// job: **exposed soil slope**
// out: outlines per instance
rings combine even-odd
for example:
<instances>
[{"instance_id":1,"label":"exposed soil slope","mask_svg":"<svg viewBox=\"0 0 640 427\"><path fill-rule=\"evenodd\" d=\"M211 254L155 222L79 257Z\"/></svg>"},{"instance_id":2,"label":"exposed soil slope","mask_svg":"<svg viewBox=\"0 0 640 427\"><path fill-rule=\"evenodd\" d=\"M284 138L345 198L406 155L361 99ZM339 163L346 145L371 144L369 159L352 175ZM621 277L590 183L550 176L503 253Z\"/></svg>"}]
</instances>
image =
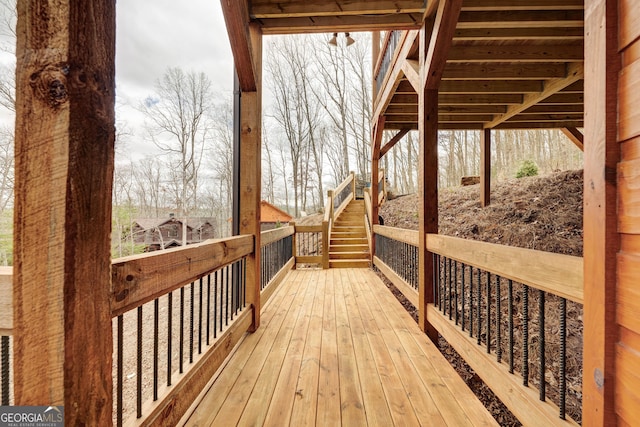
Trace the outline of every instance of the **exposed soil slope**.
<instances>
[{"instance_id":1,"label":"exposed soil slope","mask_svg":"<svg viewBox=\"0 0 640 427\"><path fill-rule=\"evenodd\" d=\"M561 172L545 176L521 178L495 184L492 189L491 205L485 208L480 207L479 185L441 190L439 196L439 233L446 235L507 245L578 256L582 255L582 210L583 175L582 170ZM418 196L413 194L398 197L383 204L379 211L384 220L385 225L402 228L418 229Z\"/></svg>"}]
</instances>

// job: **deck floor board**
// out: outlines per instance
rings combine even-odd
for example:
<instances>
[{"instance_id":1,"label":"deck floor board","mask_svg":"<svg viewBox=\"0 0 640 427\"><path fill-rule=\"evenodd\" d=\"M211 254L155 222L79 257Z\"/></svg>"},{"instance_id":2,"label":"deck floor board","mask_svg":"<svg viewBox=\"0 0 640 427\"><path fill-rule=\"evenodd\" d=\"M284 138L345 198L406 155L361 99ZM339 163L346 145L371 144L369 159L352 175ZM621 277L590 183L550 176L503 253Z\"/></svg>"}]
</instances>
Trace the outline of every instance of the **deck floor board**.
<instances>
[{"instance_id":1,"label":"deck floor board","mask_svg":"<svg viewBox=\"0 0 640 427\"><path fill-rule=\"evenodd\" d=\"M491 416L376 275L369 269L292 270L264 308L261 326L258 331L247 336L205 393L185 425L189 426L270 425L287 426L365 426L422 425L430 426L497 425Z\"/></svg>"}]
</instances>

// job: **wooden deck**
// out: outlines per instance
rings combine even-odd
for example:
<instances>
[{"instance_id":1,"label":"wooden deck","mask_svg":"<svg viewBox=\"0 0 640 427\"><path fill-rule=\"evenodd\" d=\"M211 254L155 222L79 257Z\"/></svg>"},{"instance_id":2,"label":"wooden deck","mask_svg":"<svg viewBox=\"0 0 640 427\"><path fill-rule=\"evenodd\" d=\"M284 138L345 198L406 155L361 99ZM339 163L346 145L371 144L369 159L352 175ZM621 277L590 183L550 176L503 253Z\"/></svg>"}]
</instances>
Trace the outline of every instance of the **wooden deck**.
<instances>
[{"instance_id":1,"label":"wooden deck","mask_svg":"<svg viewBox=\"0 0 640 427\"><path fill-rule=\"evenodd\" d=\"M297 270L290 272L285 281L263 309L262 324L258 331L246 337L204 393L184 426L234 425L311 426L357 426L426 425L430 426L497 425L495 421L375 274L370 269L332 269L328 270Z\"/></svg>"}]
</instances>

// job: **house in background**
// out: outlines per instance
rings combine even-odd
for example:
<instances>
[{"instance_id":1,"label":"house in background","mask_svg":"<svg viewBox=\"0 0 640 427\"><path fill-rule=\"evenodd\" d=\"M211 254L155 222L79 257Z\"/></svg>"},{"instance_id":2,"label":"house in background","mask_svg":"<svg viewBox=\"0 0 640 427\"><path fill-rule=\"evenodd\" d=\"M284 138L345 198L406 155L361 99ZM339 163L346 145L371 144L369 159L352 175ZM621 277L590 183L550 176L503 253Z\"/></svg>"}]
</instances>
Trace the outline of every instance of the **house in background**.
<instances>
[{"instance_id":1,"label":"house in background","mask_svg":"<svg viewBox=\"0 0 640 427\"><path fill-rule=\"evenodd\" d=\"M260 208L261 208L261 231L270 230L288 224L293 218L291 215L262 199Z\"/></svg>"},{"instance_id":2,"label":"house in background","mask_svg":"<svg viewBox=\"0 0 640 427\"><path fill-rule=\"evenodd\" d=\"M145 245L145 252L147 252L181 246L183 238L183 221L170 214L168 218L141 218L135 220L132 226L132 232L135 244L141 244ZM207 218L198 217L187 219L186 230L187 235L186 240L187 244L198 243L214 237L215 228L213 218Z\"/></svg>"}]
</instances>

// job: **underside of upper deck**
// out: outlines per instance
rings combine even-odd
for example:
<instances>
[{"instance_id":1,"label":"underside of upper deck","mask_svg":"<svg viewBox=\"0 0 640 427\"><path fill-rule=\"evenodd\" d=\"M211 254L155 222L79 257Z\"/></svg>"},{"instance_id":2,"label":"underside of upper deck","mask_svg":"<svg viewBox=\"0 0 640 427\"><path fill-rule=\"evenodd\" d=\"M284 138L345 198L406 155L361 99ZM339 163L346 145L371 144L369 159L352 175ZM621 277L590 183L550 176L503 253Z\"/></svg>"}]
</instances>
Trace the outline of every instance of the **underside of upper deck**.
<instances>
[{"instance_id":1,"label":"underside of upper deck","mask_svg":"<svg viewBox=\"0 0 640 427\"><path fill-rule=\"evenodd\" d=\"M279 425L303 426L408 425L496 425L494 420L408 313L393 296L373 271L366 269L333 269L329 270L293 270L263 309L261 327L254 333L246 336L237 349L204 391L191 414L185 417L187 426L214 425Z\"/></svg>"},{"instance_id":2,"label":"underside of upper deck","mask_svg":"<svg viewBox=\"0 0 640 427\"><path fill-rule=\"evenodd\" d=\"M439 2L443 5L430 17L432 33L426 35L425 45L427 60L433 73L421 76L420 41L418 31L388 33L382 39L381 54L373 71L376 82L376 117L385 116L385 129L418 129L418 93L421 89L420 79L432 79L438 90L438 129L501 129L578 128L583 127L584 57L584 4L583 0L553 1L520 1L464 0L460 2ZM438 43L451 44L448 49L438 50Z\"/></svg>"}]
</instances>

